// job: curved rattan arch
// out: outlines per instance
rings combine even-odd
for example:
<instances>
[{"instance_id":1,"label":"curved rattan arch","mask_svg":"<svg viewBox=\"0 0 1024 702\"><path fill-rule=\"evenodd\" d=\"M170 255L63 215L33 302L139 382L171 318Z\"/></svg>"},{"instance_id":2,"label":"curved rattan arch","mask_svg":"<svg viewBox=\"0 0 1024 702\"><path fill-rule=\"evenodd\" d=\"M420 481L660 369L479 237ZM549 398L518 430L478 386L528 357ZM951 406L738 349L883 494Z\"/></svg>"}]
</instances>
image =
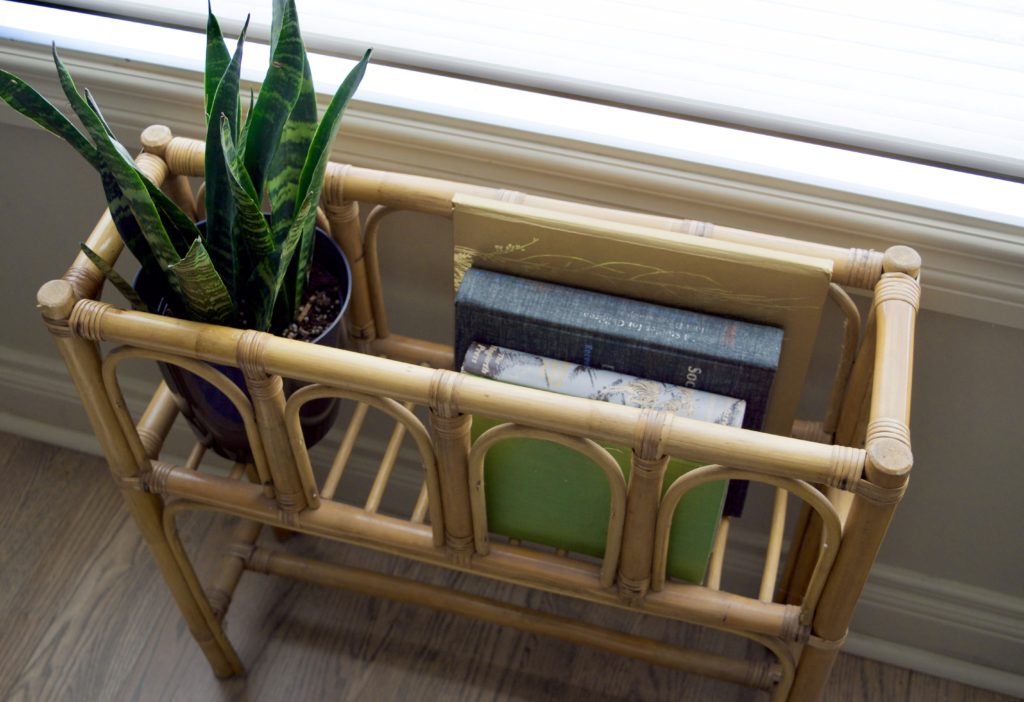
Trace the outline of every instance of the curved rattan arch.
<instances>
[{"instance_id":1,"label":"curved rattan arch","mask_svg":"<svg viewBox=\"0 0 1024 702\"><path fill-rule=\"evenodd\" d=\"M789 491L801 499L817 512L823 523L822 539L818 551L818 556L801 607L801 622L807 625L813 613L828 574L835 560L842 534L842 525L836 510L822 493L806 482L782 477L758 474L738 469L713 464L697 468L677 478L663 495L659 509L655 532L654 557L652 568L652 590L661 590L665 584L669 535L673 515L682 496L694 488L707 482L730 479L750 480L765 483Z\"/></svg>"},{"instance_id":2,"label":"curved rattan arch","mask_svg":"<svg viewBox=\"0 0 1024 702\"><path fill-rule=\"evenodd\" d=\"M841 347L840 357L837 364L831 392L823 425L824 432L831 435L835 433L845 389L854 364L862 326L861 314L849 294L841 286L830 282L829 296L844 317L844 336Z\"/></svg>"},{"instance_id":3,"label":"curved rattan arch","mask_svg":"<svg viewBox=\"0 0 1024 702\"><path fill-rule=\"evenodd\" d=\"M347 399L366 404L387 414L404 426L416 444L424 467L433 540L438 548L444 545L443 511L440 497L441 492L436 459L429 432L415 414L391 398L368 395L325 385L314 384L303 387L292 393L285 406L285 419L294 456L303 482L309 481L308 485L316 485L307 449L304 444L299 413L302 405L313 400L327 398Z\"/></svg>"},{"instance_id":4,"label":"curved rattan arch","mask_svg":"<svg viewBox=\"0 0 1024 702\"><path fill-rule=\"evenodd\" d=\"M386 216L402 211L385 205L377 205L371 211L364 224L364 254L366 259L367 279L371 306L373 313L376 331L378 338L385 338L389 336L390 332L381 281L378 246L379 232L381 223Z\"/></svg>"},{"instance_id":5,"label":"curved rattan arch","mask_svg":"<svg viewBox=\"0 0 1024 702\"><path fill-rule=\"evenodd\" d=\"M217 617L182 543L176 524L177 513L195 508L199 504L183 500L176 500L165 504L161 517L163 533L169 549L183 576L185 583L192 595L199 613L210 629L218 645L235 657L239 671L244 669L228 639L223 624Z\"/></svg>"},{"instance_id":6,"label":"curved rattan arch","mask_svg":"<svg viewBox=\"0 0 1024 702\"><path fill-rule=\"evenodd\" d=\"M133 445L138 441L138 435L126 407L116 376L116 367L123 361L132 358L141 358L175 365L204 379L225 395L241 416L253 457L253 461L262 484L268 485L271 481L269 469L252 405L243 391L227 377L204 362L164 352L147 350L129 346L120 346L111 351L103 360L103 381L122 429Z\"/></svg>"},{"instance_id":7,"label":"curved rattan arch","mask_svg":"<svg viewBox=\"0 0 1024 702\"><path fill-rule=\"evenodd\" d=\"M475 547L478 554L484 555L488 553L488 537L485 490L484 461L487 451L499 442L515 438L529 438L553 442L574 450L595 462L607 476L611 495L611 501L605 552L600 573L601 586L612 587L618 566L625 515L626 497L626 483L620 467L608 451L592 440L570 436L510 423L506 423L487 430L473 443L469 453L468 475Z\"/></svg>"}]
</instances>

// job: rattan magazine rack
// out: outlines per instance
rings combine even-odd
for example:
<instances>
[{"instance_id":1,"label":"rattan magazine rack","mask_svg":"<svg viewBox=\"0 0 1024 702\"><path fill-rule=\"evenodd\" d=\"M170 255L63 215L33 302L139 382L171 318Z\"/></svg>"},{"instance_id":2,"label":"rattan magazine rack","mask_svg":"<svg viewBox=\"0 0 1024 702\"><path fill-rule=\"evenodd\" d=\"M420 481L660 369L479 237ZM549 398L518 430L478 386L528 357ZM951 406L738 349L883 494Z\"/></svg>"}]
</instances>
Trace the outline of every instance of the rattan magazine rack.
<instances>
[{"instance_id":1,"label":"rattan magazine rack","mask_svg":"<svg viewBox=\"0 0 1024 702\"><path fill-rule=\"evenodd\" d=\"M342 247L351 265L353 289L348 321L351 350L332 349L257 332L205 325L127 310L97 300L103 277L82 254L60 279L40 288L38 305L69 369L117 484L198 644L219 677L244 670L221 624L244 570L290 576L424 604L765 690L776 699L816 699L823 687L895 508L907 485L912 459L908 428L915 316L919 298L919 258L911 249L897 246L884 253L833 247L687 221L582 205L469 185L331 163L326 179L320 221ZM792 432L756 432L509 385L454 372L451 348L389 332L375 250L380 222L393 211L406 210L452 218L461 197L475 202L510 203L559 221L598 220L613 228L638 228L666 240L724 241L723 249L809 259L827 272L824 304L837 304L846 319L830 405L822 421L792 421ZM611 517L606 551L601 561L488 537L479 470L487 442L529 435L600 454L600 439L632 448L630 479L611 478ZM317 562L256 541L265 525L335 540L609 606L725 630L757 642L769 653L760 660L741 660L667 644L409 580ZM740 478L773 486L776 497L759 594L750 596L723 590L721 572L727 558L728 522L721 525L704 583L677 582L665 576L665 534L678 498L701 481ZM232 399L245 422L254 461L228 473L205 470L200 445L182 466L160 459L162 446L180 409L162 382L141 417L131 418L117 381L117 364L137 356L172 363L208 378ZM389 415L422 459L422 489L411 515L384 515L378 506L395 464L394 450L383 457L367 502L353 505L334 491L368 408ZM138 166L190 213L197 210L190 179L203 174L203 145L153 126L145 131ZM241 516L213 582L201 585L179 539L174 516L193 509ZM319 397L338 397L355 405L331 465L314 466L298 425L298 408ZM123 246L106 213L87 240L89 246L112 264ZM662 495L661 476L668 456L681 456L707 465L680 478ZM470 419L475 413L505 422L498 435L470 444ZM241 368L249 393L244 393L211 368L210 362ZM870 313L864 323L845 289L873 290ZM787 500L804 506L784 549ZM776 417L793 412L801 387L786 387ZM311 384L285 398L281 378L293 378ZM373 208L363 223L359 204ZM808 356L806 339L794 352Z\"/></svg>"}]
</instances>

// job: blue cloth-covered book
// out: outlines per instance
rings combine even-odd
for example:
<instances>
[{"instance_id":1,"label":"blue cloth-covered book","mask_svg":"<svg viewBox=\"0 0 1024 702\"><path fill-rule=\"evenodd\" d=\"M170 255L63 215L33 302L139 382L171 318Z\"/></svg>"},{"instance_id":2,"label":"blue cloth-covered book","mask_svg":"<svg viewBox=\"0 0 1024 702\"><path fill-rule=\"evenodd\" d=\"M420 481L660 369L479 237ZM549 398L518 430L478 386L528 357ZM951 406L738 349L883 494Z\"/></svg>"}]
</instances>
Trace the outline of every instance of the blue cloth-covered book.
<instances>
[{"instance_id":1,"label":"blue cloth-covered book","mask_svg":"<svg viewBox=\"0 0 1024 702\"><path fill-rule=\"evenodd\" d=\"M743 427L761 429L781 350L783 331L779 328L493 272L472 267L465 275L455 300L455 358L463 359L471 343L492 344L594 368L604 369L670 384L706 391L747 401Z\"/></svg>"}]
</instances>

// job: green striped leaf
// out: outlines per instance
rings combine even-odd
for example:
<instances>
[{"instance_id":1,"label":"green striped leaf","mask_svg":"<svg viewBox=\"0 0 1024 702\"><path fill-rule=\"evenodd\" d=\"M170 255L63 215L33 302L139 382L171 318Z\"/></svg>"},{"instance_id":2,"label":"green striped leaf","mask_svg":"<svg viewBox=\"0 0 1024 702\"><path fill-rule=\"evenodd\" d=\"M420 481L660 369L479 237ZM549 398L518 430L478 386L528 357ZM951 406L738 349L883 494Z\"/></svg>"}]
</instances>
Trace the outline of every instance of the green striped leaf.
<instances>
[{"instance_id":1,"label":"green striped leaf","mask_svg":"<svg viewBox=\"0 0 1024 702\"><path fill-rule=\"evenodd\" d=\"M100 173L103 188L115 226L125 244L143 268L155 275L163 276L161 268L131 211L130 207L112 173L107 171L97 149L79 129L56 107L22 80L6 71L0 69L0 96L13 108L56 136L65 140L88 162ZM59 60L55 46L53 50L56 64Z\"/></svg>"},{"instance_id":2,"label":"green striped leaf","mask_svg":"<svg viewBox=\"0 0 1024 702\"><path fill-rule=\"evenodd\" d=\"M196 238L185 257L169 268L169 272L177 281L189 310L194 319L213 324L232 324L236 322L235 307L224 283L214 266L200 238Z\"/></svg>"},{"instance_id":3,"label":"green striped leaf","mask_svg":"<svg viewBox=\"0 0 1024 702\"><path fill-rule=\"evenodd\" d=\"M208 17L206 35L207 42L204 81L204 88L206 123L209 124L212 110L217 89L227 70L231 60L231 55L226 45L218 22L212 11L212 7L208 1Z\"/></svg>"},{"instance_id":4,"label":"green striped leaf","mask_svg":"<svg viewBox=\"0 0 1024 702\"><path fill-rule=\"evenodd\" d=\"M251 271L246 290L246 306L253 328L263 331L269 331L273 319L273 312L278 299L281 287L277 273L281 265L282 255L286 247L282 247L269 256L257 260Z\"/></svg>"},{"instance_id":5,"label":"green striped leaf","mask_svg":"<svg viewBox=\"0 0 1024 702\"><path fill-rule=\"evenodd\" d=\"M286 237L299 203L297 199L299 179L318 123L317 103L308 60L304 64L304 77L300 94L283 130L282 139L275 154L267 181L267 188L270 205L274 240L279 246ZM289 320L294 318L297 307L301 302L303 286L298 281L298 266L290 264L284 284L284 290L301 290L297 295L289 294L282 296L279 303L284 305L282 316Z\"/></svg>"},{"instance_id":6,"label":"green striped leaf","mask_svg":"<svg viewBox=\"0 0 1024 702\"><path fill-rule=\"evenodd\" d=\"M83 91L86 102L89 107L95 114L108 136L115 139L115 145L119 152L128 160L132 160L131 156L123 146L118 142L116 142L116 138L113 132L90 91L86 87Z\"/></svg>"},{"instance_id":7,"label":"green striped leaf","mask_svg":"<svg viewBox=\"0 0 1024 702\"><path fill-rule=\"evenodd\" d=\"M244 275L240 270L240 253L232 235L235 212L233 193L225 161L221 136L221 115L227 116L233 138L237 138L238 122L238 97L240 81L240 70L248 22L248 18L241 33L233 56L216 90L206 136L205 166L207 223L204 244L217 270L221 272L234 300L241 300Z\"/></svg>"},{"instance_id":8,"label":"green striped leaf","mask_svg":"<svg viewBox=\"0 0 1024 702\"><path fill-rule=\"evenodd\" d=\"M270 41L270 56L273 57L277 47L278 40L280 36L284 15L283 8L279 6L282 0L272 0L272 19Z\"/></svg>"},{"instance_id":9,"label":"green striped leaf","mask_svg":"<svg viewBox=\"0 0 1024 702\"><path fill-rule=\"evenodd\" d=\"M146 187L148 193L156 206L169 238L178 256L184 256L193 240L199 235L199 231L187 214L139 170L132 156L117 139L89 90L85 88L84 95L87 103L100 121L109 139L111 145L124 161L136 168Z\"/></svg>"},{"instance_id":10,"label":"green striped leaf","mask_svg":"<svg viewBox=\"0 0 1024 702\"><path fill-rule=\"evenodd\" d=\"M156 185L143 176L147 191L155 204L169 238L179 257L184 256L190 247L189 243L201 235L196 225L188 215Z\"/></svg>"},{"instance_id":11,"label":"green striped leaf","mask_svg":"<svg viewBox=\"0 0 1024 702\"><path fill-rule=\"evenodd\" d=\"M229 176L238 186L244 200L255 205L259 198L258 194L249 175L245 170L241 162L241 156L237 150L234 140L231 123L227 116L222 114L220 118L220 135L225 167Z\"/></svg>"},{"instance_id":12,"label":"green striped leaf","mask_svg":"<svg viewBox=\"0 0 1024 702\"><path fill-rule=\"evenodd\" d=\"M316 201L308 197L301 205L291 226L275 257L262 259L252 273L251 288L262 287L273 292L273 297L268 300L269 304L259 309L256 321L260 330L268 330L272 321L274 309L288 270L302 236L303 228L315 226ZM294 322L294 310L287 319ZM292 310L297 308L292 305Z\"/></svg>"},{"instance_id":13,"label":"green striped leaf","mask_svg":"<svg viewBox=\"0 0 1024 702\"><path fill-rule=\"evenodd\" d=\"M102 169L113 177L129 210L138 223L156 257L164 268L179 259L167 238L154 204L148 195L143 179L136 169L134 163L125 160L122 147L118 149L99 116L90 107L87 100L79 93L69 72L55 52L54 56L62 88L72 107L93 139L98 152Z\"/></svg>"},{"instance_id":14,"label":"green striped leaf","mask_svg":"<svg viewBox=\"0 0 1024 702\"><path fill-rule=\"evenodd\" d=\"M344 111L363 78L371 55L372 50L367 50L362 58L349 73L334 95L317 129L299 181L298 201L304 200L312 182L317 178L322 178L327 162L321 160L322 155L327 151L336 137Z\"/></svg>"},{"instance_id":15,"label":"green striped leaf","mask_svg":"<svg viewBox=\"0 0 1024 702\"><path fill-rule=\"evenodd\" d=\"M282 136L269 170L266 185L270 204L275 241L279 243L284 239L295 211L301 202L297 196L299 179L317 127L318 117L316 97L309 65L307 60L303 69L304 75L299 95L282 131Z\"/></svg>"},{"instance_id":16,"label":"green striped leaf","mask_svg":"<svg viewBox=\"0 0 1024 702\"><path fill-rule=\"evenodd\" d=\"M367 50L363 57L349 73L333 97L316 131L299 178L297 196L303 202L312 197L315 223L315 207L319 199L327 164L329 160L329 149L337 134L344 111L363 78L372 50ZM312 259L314 225L310 225L301 232L293 282L289 290L289 295L296 309L301 305Z\"/></svg>"},{"instance_id":17,"label":"green striped leaf","mask_svg":"<svg viewBox=\"0 0 1024 702\"><path fill-rule=\"evenodd\" d=\"M166 281L167 277L159 262L154 255L148 242L132 212L127 200L123 195L112 173L104 169L100 171L101 179L113 221L122 240L135 257L149 280L160 281L161 294L173 309L184 309L183 301L178 293ZM155 305L157 301L150 300Z\"/></svg>"},{"instance_id":18,"label":"green striped leaf","mask_svg":"<svg viewBox=\"0 0 1024 702\"><path fill-rule=\"evenodd\" d=\"M0 97L14 109L41 126L52 134L66 141L95 168L100 169L99 155L96 149L79 129L68 120L66 116L44 97L21 79L5 70L0 69Z\"/></svg>"},{"instance_id":19,"label":"green striped leaf","mask_svg":"<svg viewBox=\"0 0 1024 702\"><path fill-rule=\"evenodd\" d=\"M238 144L246 144L247 136L252 121L253 109L255 102L255 96L254 91L250 88L250 97L248 109L245 114L242 126L239 131Z\"/></svg>"},{"instance_id":20,"label":"green striped leaf","mask_svg":"<svg viewBox=\"0 0 1024 702\"><path fill-rule=\"evenodd\" d=\"M236 149L227 118L222 115L221 122L221 136L226 168L229 174L235 199L236 217L234 228L236 235L243 238L250 259L255 260L272 255L275 249L269 225L257 201L254 187L241 162L241 158Z\"/></svg>"},{"instance_id":21,"label":"green striped leaf","mask_svg":"<svg viewBox=\"0 0 1024 702\"><path fill-rule=\"evenodd\" d=\"M293 0L274 0L274 13L280 15L280 28L269 67L255 105L252 121L243 150L245 166L258 192L263 193L268 169L281 138L282 129L292 110L301 90L305 60L305 49L299 32L298 17Z\"/></svg>"},{"instance_id":22,"label":"green striped leaf","mask_svg":"<svg viewBox=\"0 0 1024 702\"><path fill-rule=\"evenodd\" d=\"M83 252L89 259L113 285L117 288L130 304L132 308L138 311L145 311L156 312L158 301L152 305L146 303L129 283L101 257L83 242L79 245Z\"/></svg>"},{"instance_id":23,"label":"green striped leaf","mask_svg":"<svg viewBox=\"0 0 1024 702\"><path fill-rule=\"evenodd\" d=\"M113 177L129 210L134 217L154 256L163 270L180 260L164 228L155 205L148 194L144 179L137 170L134 163L124 158L99 118L78 91L68 70L54 50L54 58L62 88L72 107L93 140L100 157L103 169ZM111 214L124 218L123 203L118 203L117 213L112 207Z\"/></svg>"},{"instance_id":24,"label":"green striped leaf","mask_svg":"<svg viewBox=\"0 0 1024 702\"><path fill-rule=\"evenodd\" d=\"M163 225L159 212L149 194L145 179L134 169L133 165L122 160L119 154L100 152L106 168L112 175L121 191L130 213L138 223L139 227L155 258L163 270L181 259Z\"/></svg>"},{"instance_id":25,"label":"green striped leaf","mask_svg":"<svg viewBox=\"0 0 1024 702\"><path fill-rule=\"evenodd\" d=\"M236 218L234 225L235 236L244 243L246 263L250 272L242 297L247 313L255 328L265 331L269 328L271 313L279 293L279 286L275 285L274 273L279 257L267 220L255 199L255 188L241 161L230 133L230 127L226 118L222 118L222 142L226 164L235 194Z\"/></svg>"}]
</instances>

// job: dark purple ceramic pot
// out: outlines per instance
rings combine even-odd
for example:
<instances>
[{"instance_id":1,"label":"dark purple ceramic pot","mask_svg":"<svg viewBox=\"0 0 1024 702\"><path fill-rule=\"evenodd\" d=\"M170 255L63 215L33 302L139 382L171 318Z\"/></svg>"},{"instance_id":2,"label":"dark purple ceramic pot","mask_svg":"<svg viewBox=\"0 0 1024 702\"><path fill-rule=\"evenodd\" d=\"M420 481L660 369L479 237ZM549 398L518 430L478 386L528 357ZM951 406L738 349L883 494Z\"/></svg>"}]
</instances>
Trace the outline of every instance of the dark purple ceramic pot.
<instances>
[{"instance_id":1,"label":"dark purple ceramic pot","mask_svg":"<svg viewBox=\"0 0 1024 702\"><path fill-rule=\"evenodd\" d=\"M197 438L218 454L231 460L245 463L252 462L252 454L241 417L236 408L222 392L202 378L175 365L159 362L158 366L167 385ZM340 312L332 323L311 343L337 348L345 346L345 330L342 321L351 295L351 277L348 262L338 245L323 230L317 229L314 244L314 254L309 286L313 289L338 285ZM338 400L326 398L307 402L299 412L305 443L311 447L326 435L337 417ZM248 395L241 371L234 367L208 364L232 381ZM286 378L283 383L286 397L305 384ZM140 275L135 286L144 286L148 283Z\"/></svg>"}]
</instances>

